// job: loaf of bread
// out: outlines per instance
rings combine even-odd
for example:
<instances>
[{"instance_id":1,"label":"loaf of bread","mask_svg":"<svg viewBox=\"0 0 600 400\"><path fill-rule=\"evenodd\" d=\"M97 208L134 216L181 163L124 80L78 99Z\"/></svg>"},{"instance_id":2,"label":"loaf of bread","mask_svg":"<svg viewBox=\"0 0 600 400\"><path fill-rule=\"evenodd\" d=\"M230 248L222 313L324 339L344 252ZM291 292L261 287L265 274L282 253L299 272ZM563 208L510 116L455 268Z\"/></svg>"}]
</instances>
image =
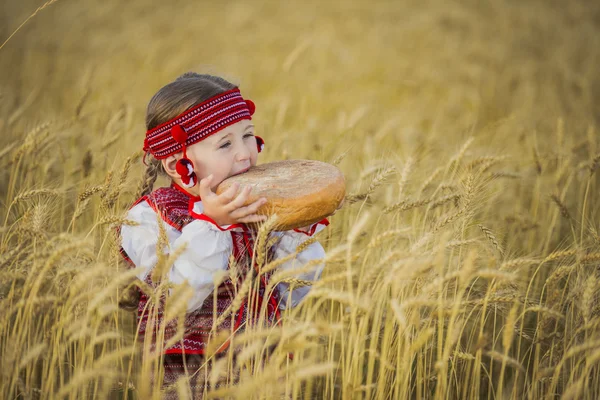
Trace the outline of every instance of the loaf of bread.
<instances>
[{"instance_id":1,"label":"loaf of bread","mask_svg":"<svg viewBox=\"0 0 600 400\"><path fill-rule=\"evenodd\" d=\"M284 160L255 166L245 173L233 176L223 181L217 188L216 193L220 194L229 188L234 182L238 182L240 186L251 185L253 188L246 205L250 204L263 196L268 201L258 210L257 214L269 216L276 213L278 220L278 230L287 230L306 226L318 222L336 211L345 197L345 178L339 169L333 165L322 162L310 160Z\"/></svg>"}]
</instances>

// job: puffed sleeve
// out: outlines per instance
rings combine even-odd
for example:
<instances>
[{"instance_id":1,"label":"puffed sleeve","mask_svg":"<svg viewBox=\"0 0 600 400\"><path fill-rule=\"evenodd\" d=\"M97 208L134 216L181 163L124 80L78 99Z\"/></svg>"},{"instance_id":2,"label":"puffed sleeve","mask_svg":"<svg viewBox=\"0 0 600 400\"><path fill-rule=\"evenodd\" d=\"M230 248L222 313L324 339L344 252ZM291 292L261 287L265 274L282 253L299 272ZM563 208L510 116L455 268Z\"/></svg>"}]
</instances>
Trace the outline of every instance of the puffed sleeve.
<instances>
[{"instance_id":1,"label":"puffed sleeve","mask_svg":"<svg viewBox=\"0 0 600 400\"><path fill-rule=\"evenodd\" d=\"M141 202L129 210L125 218L137 223L137 225L122 225L120 230L121 246L132 263L142 271L137 276L140 280L144 281L157 262L157 247L159 232L159 222L162 223L168 238L169 244L173 243L181 234L178 230L163 221L158 219L156 213L147 202ZM171 249L165 248L162 253L168 254Z\"/></svg>"},{"instance_id":2,"label":"puffed sleeve","mask_svg":"<svg viewBox=\"0 0 600 400\"><path fill-rule=\"evenodd\" d=\"M140 203L129 211L126 218L138 222L139 226L121 225L121 246L136 267L142 267L143 271L138 276L141 280L145 279L157 262L157 247L159 232L159 222L164 224L169 242L167 248L163 249L163 253L167 254L185 244L185 249L174 262L168 274L169 281L178 284L187 281L194 293L188 304L187 312L200 308L206 298L214 289L213 276L216 271L227 269L228 261L232 248L231 234L209 222L202 220L194 220L186 225L181 232L159 219L153 209L146 203Z\"/></svg>"},{"instance_id":3,"label":"puffed sleeve","mask_svg":"<svg viewBox=\"0 0 600 400\"><path fill-rule=\"evenodd\" d=\"M194 295L188 304L188 313L201 307L204 301L214 290L213 275L218 271L226 270L232 250L232 241L231 234L209 222L195 219L184 227L181 235L174 244L174 248L187 243L186 249L175 262L170 271L169 280L174 283L188 282L194 291Z\"/></svg>"},{"instance_id":4,"label":"puffed sleeve","mask_svg":"<svg viewBox=\"0 0 600 400\"><path fill-rule=\"evenodd\" d=\"M297 247L309 237L319 232L329 224L328 220L324 220L309 227L305 230L296 229L282 232L278 232L280 239L275 248L275 258L281 258L295 252ZM321 259L325 258L325 252L322 246L319 242L314 242L308 246L294 258L282 264L279 268L285 270L290 270L297 269L301 267L312 260ZM290 292L289 283L282 282L277 285L281 299L279 309L289 308L297 306L310 290L311 286L296 287ZM324 262L314 266L311 270L300 273L294 276L300 279L314 282L320 279L324 266ZM291 300L291 304L288 304L288 300Z\"/></svg>"}]
</instances>

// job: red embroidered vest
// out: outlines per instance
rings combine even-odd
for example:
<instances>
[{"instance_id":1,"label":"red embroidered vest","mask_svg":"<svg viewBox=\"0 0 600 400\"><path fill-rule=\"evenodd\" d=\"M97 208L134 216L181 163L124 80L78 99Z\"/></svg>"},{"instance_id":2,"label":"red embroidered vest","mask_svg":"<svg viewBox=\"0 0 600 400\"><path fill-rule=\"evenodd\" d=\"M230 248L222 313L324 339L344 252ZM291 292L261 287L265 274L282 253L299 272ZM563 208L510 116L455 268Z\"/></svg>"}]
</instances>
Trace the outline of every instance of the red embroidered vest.
<instances>
[{"instance_id":1,"label":"red embroidered vest","mask_svg":"<svg viewBox=\"0 0 600 400\"><path fill-rule=\"evenodd\" d=\"M253 239L249 231L239 232L229 231L232 237L234 257L237 265L239 278L237 284L233 283L230 276L217 287L216 306L214 302L214 292L209 295L199 309L186 314L184 324L184 338L165 350L166 354L183 353L204 354L214 318L219 318L230 306L248 271L252 259ZM152 208L170 225L180 231L194 219L189 213L193 204L192 198L172 186L157 189L136 201L132 207L146 200ZM155 306L153 327L148 327L151 312L148 308L149 297L139 289L140 293L137 318L139 338L142 342L147 333L152 335L151 348L154 352L156 345L156 337L160 324L166 323L164 338L165 343L177 332L177 320L163 321L165 300L164 298ZM271 274L261 274L257 292L253 297L258 301L250 308L248 304L248 296L245 297L239 309L229 314L217 328L217 332L224 329L230 332L243 330L246 324L256 319L249 319L249 308L253 310L252 315L256 316L263 305L266 287ZM265 317L268 324L279 323L280 314L278 309L279 299L279 292L275 287L267 298ZM149 272L145 282L151 287L156 287ZM130 266L135 266L121 247L121 253ZM228 347L224 344L218 351L223 351Z\"/></svg>"}]
</instances>

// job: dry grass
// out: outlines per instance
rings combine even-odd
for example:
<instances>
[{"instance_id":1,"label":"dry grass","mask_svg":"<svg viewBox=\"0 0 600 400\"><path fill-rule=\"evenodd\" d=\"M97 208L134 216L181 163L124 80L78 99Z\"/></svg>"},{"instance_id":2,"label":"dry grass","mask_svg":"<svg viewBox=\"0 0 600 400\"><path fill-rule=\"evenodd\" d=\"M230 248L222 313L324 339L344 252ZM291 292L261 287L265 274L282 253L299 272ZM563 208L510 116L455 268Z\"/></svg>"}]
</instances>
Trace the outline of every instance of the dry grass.
<instances>
[{"instance_id":1,"label":"dry grass","mask_svg":"<svg viewBox=\"0 0 600 400\"><path fill-rule=\"evenodd\" d=\"M0 26L1 43L20 28L0 49L0 128L5 142L0 152L0 198L3 202L0 233L0 390L3 398L112 398L159 399L163 393L150 379L162 373L161 355L146 343L136 344L135 316L121 307L137 272L125 269L120 257L114 227L124 222L123 213L146 184L140 155L145 104L158 87L188 69L222 74L241 84L242 92L257 103L255 124L267 143L262 162L288 158L311 158L338 164L348 179L348 200L318 239L327 249L325 273L300 307L285 312L282 327L254 326L237 335L217 332L209 345L210 381L227 381L238 375L239 384L219 386L208 398L477 399L600 398L600 311L599 166L600 78L597 73L600 44L599 6L586 1L466 2L352 2L345 5L258 1L209 5L196 2L163 3L149 10L147 2L102 2L5 3ZM260 266L240 288L236 306L244 294L253 295L258 274L274 272L269 290L279 281L299 288L311 283L278 269L283 261L268 261L272 221L262 226L254 255ZM137 283L151 298L149 312L168 292L167 315L182 319L190 288L171 286L164 278L156 289ZM227 341L241 363L234 371L230 356L213 361L213 355ZM160 260L154 276L164 277L177 252ZM187 397L185 381L166 389ZM316 262L295 272L313 270Z\"/></svg>"}]
</instances>

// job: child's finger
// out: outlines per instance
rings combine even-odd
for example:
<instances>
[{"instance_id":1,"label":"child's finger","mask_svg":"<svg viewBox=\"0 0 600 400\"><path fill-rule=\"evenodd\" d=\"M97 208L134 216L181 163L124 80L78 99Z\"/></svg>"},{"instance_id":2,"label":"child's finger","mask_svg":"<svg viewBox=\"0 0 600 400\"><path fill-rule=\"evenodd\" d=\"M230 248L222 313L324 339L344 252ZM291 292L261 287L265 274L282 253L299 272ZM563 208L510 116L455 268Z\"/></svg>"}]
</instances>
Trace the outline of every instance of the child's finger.
<instances>
[{"instance_id":1,"label":"child's finger","mask_svg":"<svg viewBox=\"0 0 600 400\"><path fill-rule=\"evenodd\" d=\"M267 216L263 215L253 214L242 218L238 220L238 222L245 223L251 223L262 222L267 220Z\"/></svg>"},{"instance_id":2,"label":"child's finger","mask_svg":"<svg viewBox=\"0 0 600 400\"><path fill-rule=\"evenodd\" d=\"M212 174L200 180L199 185L199 193L201 198L204 199L208 198L212 193L211 189L210 188L210 184L212 181L213 176Z\"/></svg>"},{"instance_id":3,"label":"child's finger","mask_svg":"<svg viewBox=\"0 0 600 400\"><path fill-rule=\"evenodd\" d=\"M239 193L236 198L229 203L225 208L226 211L230 213L244 205L248 198L252 188L251 186L245 186Z\"/></svg>"},{"instance_id":4,"label":"child's finger","mask_svg":"<svg viewBox=\"0 0 600 400\"><path fill-rule=\"evenodd\" d=\"M226 191L222 193L218 196L220 203L225 205L230 203L236 196L238 192L239 188L239 184L238 182L234 182Z\"/></svg>"},{"instance_id":5,"label":"child's finger","mask_svg":"<svg viewBox=\"0 0 600 400\"><path fill-rule=\"evenodd\" d=\"M254 214L258 211L259 208L267 202L266 198L260 198L251 204L245 207L241 207L231 212L230 216L235 219L243 218L249 215Z\"/></svg>"}]
</instances>

